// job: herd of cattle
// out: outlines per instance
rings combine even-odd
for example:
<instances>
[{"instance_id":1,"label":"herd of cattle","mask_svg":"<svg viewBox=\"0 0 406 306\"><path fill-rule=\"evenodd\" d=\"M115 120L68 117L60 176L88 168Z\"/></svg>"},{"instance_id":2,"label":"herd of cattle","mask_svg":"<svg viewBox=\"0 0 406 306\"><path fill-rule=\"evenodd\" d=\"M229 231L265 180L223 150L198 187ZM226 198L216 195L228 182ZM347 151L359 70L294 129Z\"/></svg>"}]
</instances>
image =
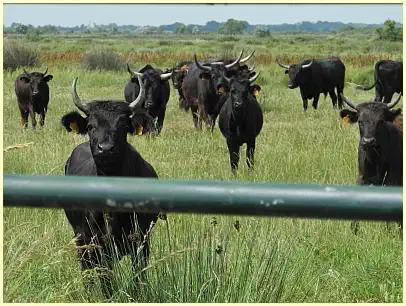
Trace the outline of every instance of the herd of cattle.
<instances>
[{"instance_id":1,"label":"herd of cattle","mask_svg":"<svg viewBox=\"0 0 406 306\"><path fill-rule=\"evenodd\" d=\"M237 59L213 58L203 61L184 61L175 67L164 71L148 65L136 71L126 66L131 77L124 89L125 102L121 100L101 100L81 101L76 89L78 77L74 79L72 86L72 96L74 104L82 113L75 111L64 115L61 120L62 124L69 132L74 131L89 137L89 141L78 145L72 152L65 165L65 175L144 177L158 178L155 170L127 141L127 134L159 134L163 127L166 109L170 94L169 78L179 93L179 107L191 111L195 128L202 129L203 122L208 129L214 130L216 119L228 146L231 169L234 175L238 167L240 146L247 144L246 160L249 167L254 165L255 141L263 126L263 113L256 97L262 87L254 83L260 74L245 63L253 57L254 52L243 58L242 50ZM320 94L329 95L334 108L341 108L340 116L350 123L359 122L360 139L358 153L359 174L357 184L402 186L402 127L397 123L402 109L393 109L403 95L403 63L388 60L378 61L375 66L375 83L371 86L355 85L365 90L376 87L375 101L356 104L343 96L345 73L345 66L339 58L305 60L299 64L288 65L278 62L289 77L288 88L299 87L305 112L308 105L308 99L313 99L312 105L316 110ZM138 252L145 261L149 255L148 234L158 218L158 214L149 214L72 210L64 210L77 238L76 242L82 270L101 265L111 269L113 260L131 253L134 270L140 269ZM40 114L40 126L44 125L49 97L48 82L54 77L45 73L25 71L16 78L15 89L23 127L27 127L29 114L34 128L36 127L35 113ZM105 274L102 278L103 289L109 297L112 292L110 280ZM114 240L117 249L107 247ZM398 99L392 101L393 93L399 93ZM83 247L90 245L100 246L95 248ZM352 109L343 109L344 103Z\"/></svg>"}]
</instances>

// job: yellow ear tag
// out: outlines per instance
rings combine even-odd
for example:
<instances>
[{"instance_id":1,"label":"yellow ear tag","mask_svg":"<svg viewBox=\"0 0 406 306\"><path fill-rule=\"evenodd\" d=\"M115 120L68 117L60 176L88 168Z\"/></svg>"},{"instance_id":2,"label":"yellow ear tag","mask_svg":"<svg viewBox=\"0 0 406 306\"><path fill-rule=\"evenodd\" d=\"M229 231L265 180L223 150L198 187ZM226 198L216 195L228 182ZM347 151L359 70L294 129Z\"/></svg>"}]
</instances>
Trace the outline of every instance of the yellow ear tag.
<instances>
[{"instance_id":1,"label":"yellow ear tag","mask_svg":"<svg viewBox=\"0 0 406 306\"><path fill-rule=\"evenodd\" d=\"M260 92L259 90L254 90L254 94L255 96L259 96Z\"/></svg>"},{"instance_id":2,"label":"yellow ear tag","mask_svg":"<svg viewBox=\"0 0 406 306\"><path fill-rule=\"evenodd\" d=\"M71 129L72 130L75 132L78 132L79 130L78 126L77 126L76 122L71 122L69 126Z\"/></svg>"},{"instance_id":3,"label":"yellow ear tag","mask_svg":"<svg viewBox=\"0 0 406 306\"><path fill-rule=\"evenodd\" d=\"M143 132L143 126L137 126L136 129L136 135L141 136Z\"/></svg>"},{"instance_id":4,"label":"yellow ear tag","mask_svg":"<svg viewBox=\"0 0 406 306\"><path fill-rule=\"evenodd\" d=\"M224 91L224 87L220 87L218 91L220 94L224 94L225 90Z\"/></svg>"},{"instance_id":5,"label":"yellow ear tag","mask_svg":"<svg viewBox=\"0 0 406 306\"><path fill-rule=\"evenodd\" d=\"M343 117L343 121L344 125L346 125L350 123L350 120L348 116L344 116L346 117Z\"/></svg>"}]
</instances>

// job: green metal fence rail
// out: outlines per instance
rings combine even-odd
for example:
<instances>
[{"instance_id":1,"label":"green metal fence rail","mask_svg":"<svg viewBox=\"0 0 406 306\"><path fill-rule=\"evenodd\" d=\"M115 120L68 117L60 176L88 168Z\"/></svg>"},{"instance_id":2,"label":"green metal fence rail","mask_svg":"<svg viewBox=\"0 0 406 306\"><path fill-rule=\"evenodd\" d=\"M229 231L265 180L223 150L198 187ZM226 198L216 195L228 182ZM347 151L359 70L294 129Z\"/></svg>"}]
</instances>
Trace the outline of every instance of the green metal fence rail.
<instances>
[{"instance_id":1,"label":"green metal fence rail","mask_svg":"<svg viewBox=\"0 0 406 306\"><path fill-rule=\"evenodd\" d=\"M252 183L212 181L197 181L163 180L131 178L70 176L39 176L5 175L4 180L3 201L5 206L20 206L52 208L114 209L123 211L156 212L199 213L242 215L282 216L316 218L356 219L387 220L400 221L402 217L402 187L377 187L355 186Z\"/></svg>"}]
</instances>

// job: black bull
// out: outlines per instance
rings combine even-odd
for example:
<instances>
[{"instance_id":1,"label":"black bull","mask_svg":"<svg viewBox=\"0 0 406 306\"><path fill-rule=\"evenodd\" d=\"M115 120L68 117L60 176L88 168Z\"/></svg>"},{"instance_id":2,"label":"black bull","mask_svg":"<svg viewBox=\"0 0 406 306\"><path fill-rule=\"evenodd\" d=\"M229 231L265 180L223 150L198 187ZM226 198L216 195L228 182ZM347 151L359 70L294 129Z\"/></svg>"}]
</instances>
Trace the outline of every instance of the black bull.
<instances>
[{"instance_id":1,"label":"black bull","mask_svg":"<svg viewBox=\"0 0 406 306\"><path fill-rule=\"evenodd\" d=\"M76 92L76 78L73 84L72 92L74 104L85 114L84 118L77 112L72 112L62 117L62 123L69 132L74 124L77 128L77 132L83 134L88 133L89 141L78 145L72 152L65 165L65 175L96 176L138 177L148 177L157 178L157 174L151 165L143 159L134 147L127 142L127 133L134 133L135 128L132 124L132 116L137 115L137 104L141 102L144 92L142 86L137 98L129 104L123 101L101 100L82 102ZM98 267L106 269L100 276L104 293L110 297L112 292L110 276L114 261L125 255L131 254L134 272L140 272L140 268L145 265L149 255L149 233L157 219L157 214L139 213L134 212L130 213L89 210L74 210L66 209L65 213L73 229L76 239L77 250L82 270Z\"/></svg>"},{"instance_id":2,"label":"black bull","mask_svg":"<svg viewBox=\"0 0 406 306\"><path fill-rule=\"evenodd\" d=\"M389 103L392 99L394 93L398 93L403 94L403 63L401 62L389 60L382 60L375 63L374 76L375 82L370 86L366 86L354 84L358 89L369 90L375 87L375 101L380 102Z\"/></svg>"},{"instance_id":3,"label":"black bull","mask_svg":"<svg viewBox=\"0 0 406 306\"><path fill-rule=\"evenodd\" d=\"M401 109L392 109L399 101L402 95L399 95L398 99L387 104L374 102L367 102L356 105L343 96L344 102L354 110L343 109L339 114L346 122L359 124L360 137L358 149L358 172L357 183L361 185L376 185L403 186L403 134L396 122L397 117L401 116ZM357 234L359 227L358 221L353 221L351 226Z\"/></svg>"},{"instance_id":4,"label":"black bull","mask_svg":"<svg viewBox=\"0 0 406 306\"><path fill-rule=\"evenodd\" d=\"M138 95L139 91L139 82L137 78L137 74L140 74L145 88L145 101L140 103L142 104L136 107L143 107L151 118L152 117L155 123L155 128L158 135L162 131L166 110L166 106L168 102L170 94L170 86L168 80L171 76L172 72L164 73L159 69L154 68L150 65L147 65L137 72L133 72L127 64L128 72L130 73L131 77L124 90L124 95L126 102L130 102L134 100L134 97ZM145 130L144 132L150 132L148 127L144 126Z\"/></svg>"},{"instance_id":5,"label":"black bull","mask_svg":"<svg viewBox=\"0 0 406 306\"><path fill-rule=\"evenodd\" d=\"M226 78L228 82L230 89L224 96L225 101L221 109L219 116L219 127L221 132L226 139L229 152L230 163L233 174L235 174L238 167L240 146L246 143L247 145L246 157L248 167L254 166L254 155L256 143L256 138L262 129L263 123L263 114L260 106L252 92L253 83L259 74L258 73L251 78L247 78L242 76L235 76L230 79Z\"/></svg>"},{"instance_id":6,"label":"black bull","mask_svg":"<svg viewBox=\"0 0 406 306\"><path fill-rule=\"evenodd\" d=\"M43 126L45 122L45 117L49 100L49 85L46 83L53 79L53 75L47 75L48 68L44 73L34 72L29 73L24 70L24 73L19 75L16 79L15 84L15 92L17 97L17 101L21 116L21 126L26 128L28 124L28 116L30 115L33 128L36 128L37 122L35 118L35 113L40 114L40 125Z\"/></svg>"},{"instance_id":7,"label":"black bull","mask_svg":"<svg viewBox=\"0 0 406 306\"><path fill-rule=\"evenodd\" d=\"M227 82L224 77L239 73L240 70L248 71L247 65L242 66L240 65L249 60L253 56L254 52L242 60L243 50L237 60L228 63L225 61L217 61L204 64L199 63L195 55L195 62L189 66L188 72L183 81L182 88L183 95L185 99L185 105L191 109L195 128L202 128L203 120L207 127L213 129L218 115L222 106L220 102L224 100L219 98L224 92L228 90L227 86Z\"/></svg>"},{"instance_id":8,"label":"black bull","mask_svg":"<svg viewBox=\"0 0 406 306\"><path fill-rule=\"evenodd\" d=\"M306 60L299 64L287 65L277 62L280 66L286 69L285 72L289 76L288 87L292 89L299 87L303 103L303 108L306 112L308 105L308 99L313 99L312 105L314 109L317 109L319 97L322 92L325 95L329 94L332 100L333 107L336 108L338 95L338 106L341 110L343 106L341 95L343 93L345 74L345 66L339 58L328 58L330 59ZM337 90L337 96L335 93L335 87Z\"/></svg>"}]
</instances>

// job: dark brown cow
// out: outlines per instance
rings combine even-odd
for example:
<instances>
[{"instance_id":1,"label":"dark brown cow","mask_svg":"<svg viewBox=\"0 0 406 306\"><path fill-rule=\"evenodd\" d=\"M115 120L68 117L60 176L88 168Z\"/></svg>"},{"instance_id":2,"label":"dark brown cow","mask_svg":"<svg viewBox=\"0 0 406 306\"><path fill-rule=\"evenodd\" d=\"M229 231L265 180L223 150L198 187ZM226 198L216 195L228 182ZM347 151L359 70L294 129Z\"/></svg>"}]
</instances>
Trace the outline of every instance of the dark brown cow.
<instances>
[{"instance_id":1,"label":"dark brown cow","mask_svg":"<svg viewBox=\"0 0 406 306\"><path fill-rule=\"evenodd\" d=\"M21 126L27 129L28 123L28 116L30 115L32 123L32 126L35 130L37 123L35 117L35 113L40 114L40 125L43 126L45 121L45 117L49 100L49 89L48 82L53 79L53 75L47 75L48 67L44 73L34 72L28 73L24 68L24 73L18 76L15 82L15 91L17 98L18 105L21 115Z\"/></svg>"}]
</instances>

